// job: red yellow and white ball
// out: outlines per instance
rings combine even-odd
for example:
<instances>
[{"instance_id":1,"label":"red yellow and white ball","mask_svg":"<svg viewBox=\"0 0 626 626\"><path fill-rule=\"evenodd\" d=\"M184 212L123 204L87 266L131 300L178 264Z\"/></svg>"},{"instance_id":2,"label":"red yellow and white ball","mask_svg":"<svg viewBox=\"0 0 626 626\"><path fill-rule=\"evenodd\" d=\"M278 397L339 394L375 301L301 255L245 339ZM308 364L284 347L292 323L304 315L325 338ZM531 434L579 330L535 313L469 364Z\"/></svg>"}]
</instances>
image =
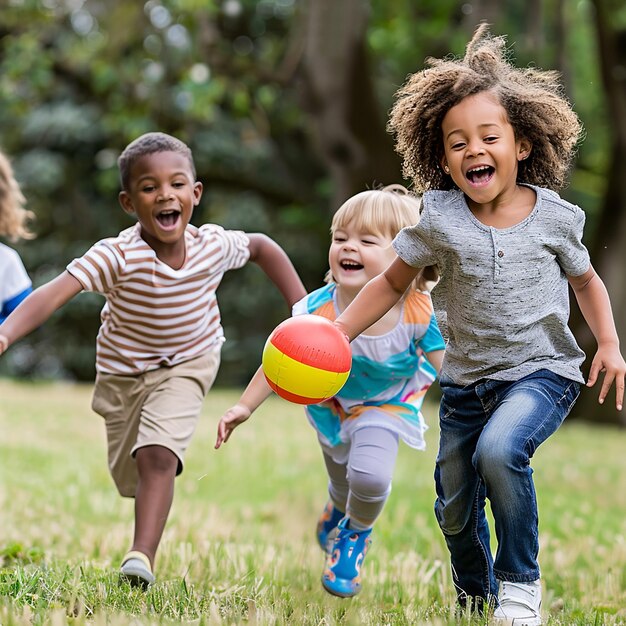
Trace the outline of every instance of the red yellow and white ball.
<instances>
[{"instance_id":1,"label":"red yellow and white ball","mask_svg":"<svg viewBox=\"0 0 626 626\"><path fill-rule=\"evenodd\" d=\"M309 314L292 317L279 324L269 337L263 351L262 362L263 372L270 387L280 396L288 401L300 404L315 404L335 396L348 379L352 361L350 346L345 336L334 324L324 317Z\"/></svg>"}]
</instances>

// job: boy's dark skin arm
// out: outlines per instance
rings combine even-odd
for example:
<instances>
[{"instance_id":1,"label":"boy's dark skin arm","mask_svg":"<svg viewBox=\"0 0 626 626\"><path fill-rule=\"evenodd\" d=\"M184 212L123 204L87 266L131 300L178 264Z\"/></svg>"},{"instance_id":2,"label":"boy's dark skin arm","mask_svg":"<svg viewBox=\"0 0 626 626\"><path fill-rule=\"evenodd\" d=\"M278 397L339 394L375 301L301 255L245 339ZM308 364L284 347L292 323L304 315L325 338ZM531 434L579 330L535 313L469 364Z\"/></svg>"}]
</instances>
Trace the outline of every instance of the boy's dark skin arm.
<instances>
[{"instance_id":1,"label":"boy's dark skin arm","mask_svg":"<svg viewBox=\"0 0 626 626\"><path fill-rule=\"evenodd\" d=\"M250 260L258 265L278 287L290 308L305 296L307 292L290 259L281 247L268 236L258 233L248 234L249 242Z\"/></svg>"},{"instance_id":2,"label":"boy's dark skin arm","mask_svg":"<svg viewBox=\"0 0 626 626\"><path fill-rule=\"evenodd\" d=\"M0 327L0 354L5 351L8 347L40 326L58 309L83 289L78 280L66 271L57 277L34 291L11 314ZM268 236L261 234L249 234L250 260L258 264L279 289L290 307L306 295L306 291L292 263L282 248Z\"/></svg>"},{"instance_id":3,"label":"boy's dark skin arm","mask_svg":"<svg viewBox=\"0 0 626 626\"><path fill-rule=\"evenodd\" d=\"M11 314L0 327L0 337L5 338L0 341L0 354L5 351L8 347L40 326L58 309L83 289L79 281L66 271L54 279L38 288L29 295Z\"/></svg>"}]
</instances>

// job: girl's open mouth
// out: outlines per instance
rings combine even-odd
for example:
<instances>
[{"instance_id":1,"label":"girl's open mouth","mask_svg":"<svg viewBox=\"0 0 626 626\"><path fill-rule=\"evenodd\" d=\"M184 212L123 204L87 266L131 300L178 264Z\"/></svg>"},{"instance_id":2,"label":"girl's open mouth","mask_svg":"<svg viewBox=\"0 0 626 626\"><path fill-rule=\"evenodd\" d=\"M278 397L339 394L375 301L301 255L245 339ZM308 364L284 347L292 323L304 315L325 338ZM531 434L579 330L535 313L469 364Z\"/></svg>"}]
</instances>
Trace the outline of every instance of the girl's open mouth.
<instances>
[{"instance_id":1,"label":"girl's open mouth","mask_svg":"<svg viewBox=\"0 0 626 626\"><path fill-rule=\"evenodd\" d=\"M346 271L354 271L363 269L364 265L351 261L342 261L340 264L341 268Z\"/></svg>"},{"instance_id":2,"label":"girl's open mouth","mask_svg":"<svg viewBox=\"0 0 626 626\"><path fill-rule=\"evenodd\" d=\"M493 167L484 165L486 166L481 166L471 169L466 173L466 177L469 182L473 185L480 186L487 184L491 179L495 173L495 169Z\"/></svg>"}]
</instances>

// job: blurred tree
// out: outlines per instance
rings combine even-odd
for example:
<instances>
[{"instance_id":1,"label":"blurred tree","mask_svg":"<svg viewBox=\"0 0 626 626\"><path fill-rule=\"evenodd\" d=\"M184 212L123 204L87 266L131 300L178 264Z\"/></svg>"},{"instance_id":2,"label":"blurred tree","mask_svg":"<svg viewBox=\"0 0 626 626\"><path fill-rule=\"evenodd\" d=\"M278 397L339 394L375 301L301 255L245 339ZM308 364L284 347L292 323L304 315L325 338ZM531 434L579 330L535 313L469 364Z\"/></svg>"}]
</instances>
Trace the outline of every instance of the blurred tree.
<instances>
[{"instance_id":1,"label":"blurred tree","mask_svg":"<svg viewBox=\"0 0 626 626\"><path fill-rule=\"evenodd\" d=\"M626 6L619 0L594 0L597 41L600 59L600 69L605 92L611 128L610 142L607 162L606 185L595 236L590 246L594 266L605 282L611 298L619 337L626 341L626 287L624 276L626 265L626 162ZM626 426L626 414L616 412L613 391L602 407L597 404L598 387L597 383L595 389L584 389L576 409L576 413L590 420L608 422L620 422ZM592 357L595 352L595 340L581 324L577 329L586 353ZM587 367L591 363L588 357Z\"/></svg>"},{"instance_id":2,"label":"blurred tree","mask_svg":"<svg viewBox=\"0 0 626 626\"><path fill-rule=\"evenodd\" d=\"M463 24L465 29L469 34L473 33L477 23L483 21L493 26L497 25L501 22L504 11L504 5L498 0L476 0L465 4L462 8L464 15Z\"/></svg>"},{"instance_id":3,"label":"blurred tree","mask_svg":"<svg viewBox=\"0 0 626 626\"><path fill-rule=\"evenodd\" d=\"M422 68L425 57L462 53L468 37L482 18L492 22L492 32L507 34L518 63L562 69L572 101L588 129L566 197L584 207L588 215L588 238L597 265L608 236L612 244L606 250L624 249L623 222L615 218L624 198L610 191L623 182L623 140L615 136L624 119L618 91L605 98L605 90L622 88L624 9L618 0L596 0L598 16L604 11L604 34L597 38L591 3L554 0L512 0L506 4L485 0L344 0L142 0L12 0L3 4L0 25L0 133L2 148L13 158L16 171L37 218L38 238L19 247L36 285L48 280L100 238L113 235L132 223L117 205L118 182L116 158L125 145L142 132L156 129L175 134L191 145L205 193L193 222L213 221L228 227L269 233L286 249L310 289L320 286L325 272L330 216L344 198L367 187L399 180L400 167L384 125L394 94L408 74ZM0 371L33 376L65 376L88 380L94 376L94 344L102 298L83 294L61 310L44 327L12 348L0 362ZM281 299L252 266L226 275L218 294L227 338L219 382L242 385L256 368L265 336L288 313ZM624 337L623 286L618 275L625 264L617 255L601 261L597 268L607 277ZM616 50L606 60L601 83L597 41ZM601 205L606 179L607 200Z\"/></svg>"},{"instance_id":4,"label":"blurred tree","mask_svg":"<svg viewBox=\"0 0 626 626\"><path fill-rule=\"evenodd\" d=\"M227 227L269 232L284 246L309 284L317 285L323 276L328 208L328 187L319 185L325 170L310 146L309 133L295 97L282 97L283 88L295 92L278 71L295 8L290 0L199 2L193 0L149 1L144 3L44 0L12 3L5 9L0 30L0 124L3 148L12 156L32 209L37 213L39 238L21 249L36 284L46 281L94 242L132 224L117 205L117 155L126 144L142 132L157 129L177 135L191 146L206 193L194 222L216 221ZM94 347L101 297L80 295L33 336L17 345L0 365L22 374L93 378ZM219 294L228 339L222 372L230 382L243 383L256 366L264 339L274 325L289 313L279 297L250 266L227 277Z\"/></svg>"},{"instance_id":5,"label":"blurred tree","mask_svg":"<svg viewBox=\"0 0 626 626\"><path fill-rule=\"evenodd\" d=\"M386 133L384 113L377 98L366 40L369 20L369 3L364 0L346 0L340 3L333 0L314 0L308 2L304 15L306 20L303 62L303 106L312 117L318 149L330 172L333 185L332 207L337 208L349 197L376 183L387 184L401 180L401 163L394 151L391 137Z\"/></svg>"}]
</instances>

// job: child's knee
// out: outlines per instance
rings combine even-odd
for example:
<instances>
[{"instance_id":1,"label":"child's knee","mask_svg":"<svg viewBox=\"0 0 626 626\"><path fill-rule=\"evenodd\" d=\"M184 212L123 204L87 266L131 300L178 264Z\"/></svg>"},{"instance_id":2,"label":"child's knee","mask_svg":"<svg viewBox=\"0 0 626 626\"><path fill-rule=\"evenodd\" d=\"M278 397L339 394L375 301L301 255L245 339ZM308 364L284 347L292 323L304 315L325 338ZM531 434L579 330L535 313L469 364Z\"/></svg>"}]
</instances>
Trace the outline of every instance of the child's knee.
<instances>
[{"instance_id":1,"label":"child's knee","mask_svg":"<svg viewBox=\"0 0 626 626\"><path fill-rule=\"evenodd\" d=\"M434 509L436 518L442 532L446 535L457 535L465 528L469 520L470 509L448 504L438 498L435 503Z\"/></svg>"},{"instance_id":2,"label":"child's knee","mask_svg":"<svg viewBox=\"0 0 626 626\"><path fill-rule=\"evenodd\" d=\"M348 474L350 490L358 499L368 502L376 502L386 500L391 490L391 483L392 479L391 475L369 471L363 471L349 466Z\"/></svg>"},{"instance_id":3,"label":"child's knee","mask_svg":"<svg viewBox=\"0 0 626 626\"><path fill-rule=\"evenodd\" d=\"M135 454L138 471L141 476L146 473L159 474L169 474L171 473L175 475L182 470L182 465L180 460L176 454L170 449L160 445L149 445L138 449Z\"/></svg>"},{"instance_id":4,"label":"child's knee","mask_svg":"<svg viewBox=\"0 0 626 626\"><path fill-rule=\"evenodd\" d=\"M485 445L479 445L476 450L473 462L476 469L480 476L487 482L497 480L505 474L527 466L529 462L529 455L524 447L509 445L505 442L500 442L500 445L486 443Z\"/></svg>"}]
</instances>

